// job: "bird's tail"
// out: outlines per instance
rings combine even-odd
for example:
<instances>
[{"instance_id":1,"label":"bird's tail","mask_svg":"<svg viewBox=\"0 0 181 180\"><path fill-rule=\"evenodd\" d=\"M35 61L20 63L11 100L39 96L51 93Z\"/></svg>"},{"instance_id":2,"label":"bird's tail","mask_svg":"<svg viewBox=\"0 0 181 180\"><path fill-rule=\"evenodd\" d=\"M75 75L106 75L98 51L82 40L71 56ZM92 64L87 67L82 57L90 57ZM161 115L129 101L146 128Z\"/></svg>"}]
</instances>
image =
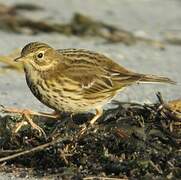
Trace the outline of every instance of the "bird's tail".
<instances>
[{"instance_id":1,"label":"bird's tail","mask_svg":"<svg viewBox=\"0 0 181 180\"><path fill-rule=\"evenodd\" d=\"M138 81L144 83L164 83L175 84L177 83L169 78L161 76L153 75L148 75L140 74L137 76L141 76L140 77Z\"/></svg>"}]
</instances>

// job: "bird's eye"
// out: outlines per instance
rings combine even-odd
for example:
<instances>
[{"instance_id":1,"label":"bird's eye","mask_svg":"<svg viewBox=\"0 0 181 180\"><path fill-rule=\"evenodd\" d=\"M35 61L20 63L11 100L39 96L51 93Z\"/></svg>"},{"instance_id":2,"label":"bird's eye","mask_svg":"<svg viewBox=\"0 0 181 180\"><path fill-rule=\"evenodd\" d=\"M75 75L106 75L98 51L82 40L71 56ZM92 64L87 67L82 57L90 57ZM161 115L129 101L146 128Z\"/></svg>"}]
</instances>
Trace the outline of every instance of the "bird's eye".
<instances>
[{"instance_id":1,"label":"bird's eye","mask_svg":"<svg viewBox=\"0 0 181 180\"><path fill-rule=\"evenodd\" d=\"M43 57L43 53L41 52L36 56L41 59Z\"/></svg>"}]
</instances>

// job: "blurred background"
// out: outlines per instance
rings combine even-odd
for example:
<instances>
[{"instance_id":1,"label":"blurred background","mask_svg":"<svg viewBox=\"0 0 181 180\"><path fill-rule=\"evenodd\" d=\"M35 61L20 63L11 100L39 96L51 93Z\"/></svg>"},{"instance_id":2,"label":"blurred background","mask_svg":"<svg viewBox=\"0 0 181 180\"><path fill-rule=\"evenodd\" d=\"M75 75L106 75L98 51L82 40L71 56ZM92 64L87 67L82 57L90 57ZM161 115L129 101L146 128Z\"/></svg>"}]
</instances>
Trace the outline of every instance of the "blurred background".
<instances>
[{"instance_id":1,"label":"blurred background","mask_svg":"<svg viewBox=\"0 0 181 180\"><path fill-rule=\"evenodd\" d=\"M28 0L1 0L0 3L0 104L7 106L11 106L24 107L34 109L46 109L46 107L37 101L28 88L25 82L24 75L22 72L21 66L13 63L12 59L18 55L21 49L26 44L33 41L39 41L47 43L58 49L65 48L84 48L99 52L104 54L126 67L141 73L155 74L160 75L167 76L178 82L181 82L181 59L181 1L179 0L90 0ZM152 102L156 101L155 93L160 91L166 100L171 100L180 98L180 94L181 86L165 85L160 85L156 84L150 85L134 85L127 89L116 98L121 101Z\"/></svg>"}]
</instances>

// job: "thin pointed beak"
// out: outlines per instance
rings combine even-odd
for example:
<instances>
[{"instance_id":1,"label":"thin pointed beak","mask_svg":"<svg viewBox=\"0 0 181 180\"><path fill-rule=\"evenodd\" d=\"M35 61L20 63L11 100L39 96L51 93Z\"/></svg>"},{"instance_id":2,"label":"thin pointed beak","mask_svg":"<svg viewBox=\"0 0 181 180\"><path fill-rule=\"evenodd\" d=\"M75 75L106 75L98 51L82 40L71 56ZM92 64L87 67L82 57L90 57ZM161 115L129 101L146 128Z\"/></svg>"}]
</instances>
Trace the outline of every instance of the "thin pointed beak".
<instances>
[{"instance_id":1,"label":"thin pointed beak","mask_svg":"<svg viewBox=\"0 0 181 180\"><path fill-rule=\"evenodd\" d=\"M25 59L21 56L14 59L15 62L20 62L24 60Z\"/></svg>"}]
</instances>

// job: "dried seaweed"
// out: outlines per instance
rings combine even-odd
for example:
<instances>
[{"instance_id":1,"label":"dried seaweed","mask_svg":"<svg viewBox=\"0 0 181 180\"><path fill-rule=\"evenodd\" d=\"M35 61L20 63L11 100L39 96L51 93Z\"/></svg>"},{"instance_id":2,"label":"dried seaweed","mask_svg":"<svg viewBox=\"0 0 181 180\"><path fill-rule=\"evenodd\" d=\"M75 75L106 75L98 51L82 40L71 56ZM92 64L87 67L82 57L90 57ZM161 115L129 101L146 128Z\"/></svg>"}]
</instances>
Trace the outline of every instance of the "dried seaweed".
<instances>
[{"instance_id":1,"label":"dried seaweed","mask_svg":"<svg viewBox=\"0 0 181 180\"><path fill-rule=\"evenodd\" d=\"M162 40L158 40L150 38L143 36L139 36L130 31L126 30L122 28L116 28L118 27L94 19L88 16L79 13L75 13L72 18L72 20L68 23L63 23L59 22L55 23L48 22L47 20L43 20L37 21L31 19L23 16L19 11L24 10L32 11L39 10L43 10L43 8L32 4L16 4L12 6L8 6L0 3L0 24L1 30L18 33L35 34L43 32L48 33L55 32L63 34L68 36L73 35L81 37L99 37L105 39L109 43L123 43L127 45L133 45L138 42L142 42L153 46L157 48L163 49L165 48L165 44L180 45L181 41L180 34L176 33L166 33Z\"/></svg>"},{"instance_id":2,"label":"dried seaweed","mask_svg":"<svg viewBox=\"0 0 181 180\"><path fill-rule=\"evenodd\" d=\"M106 42L113 43L119 43L117 42L123 43L127 45L132 45L138 42L143 42L158 48L164 49L164 43L158 40L151 39L144 37L139 37L135 35L131 32L102 22L94 19L85 15L78 13L74 14L70 23L55 23L47 22L46 20L42 21L36 21L25 17L17 12L22 9L29 10L39 10L35 7L31 7L34 5L29 5L23 4L15 5L11 7L0 4L0 25L2 30L19 33L38 34L36 33L44 32L48 33L53 32L61 33L67 35L74 35L82 37L98 37L105 38Z\"/></svg>"},{"instance_id":3,"label":"dried seaweed","mask_svg":"<svg viewBox=\"0 0 181 180\"><path fill-rule=\"evenodd\" d=\"M177 46L181 45L181 34L179 30L177 33L170 32L168 33L169 32L165 33L164 41L167 43L174 45L179 45Z\"/></svg>"},{"instance_id":4,"label":"dried seaweed","mask_svg":"<svg viewBox=\"0 0 181 180\"><path fill-rule=\"evenodd\" d=\"M115 27L115 26L99 21L95 20L90 17L79 13L75 13L71 23L70 23L72 26L72 32L76 34L74 35L84 36L88 36L86 35L93 36L98 36L105 39L107 42L114 43L119 43L119 42L123 43L127 45L132 45L137 43L138 42L143 42L147 44L151 45L158 48L164 49L164 43L158 40L151 39L144 37L139 37L137 36L133 33L127 30Z\"/></svg>"},{"instance_id":5,"label":"dried seaweed","mask_svg":"<svg viewBox=\"0 0 181 180\"><path fill-rule=\"evenodd\" d=\"M18 3L14 5L10 6L0 3L0 15L13 15L18 14L18 11L22 10L31 11L42 10L43 8L39 6L32 4L25 3L27 4L22 3Z\"/></svg>"},{"instance_id":6,"label":"dried seaweed","mask_svg":"<svg viewBox=\"0 0 181 180\"><path fill-rule=\"evenodd\" d=\"M148 179L177 179L181 178L181 150L180 152L181 137L180 124L181 122L179 105L181 101L173 101L168 103L164 102L160 94L158 94L159 101L155 104L146 104L124 103L116 102L117 106L116 108L105 111L103 115L99 120L97 125L87 130L85 134L79 138L76 138L78 133L81 128L82 124L92 117L92 114L75 115L72 118L66 115L62 117L60 121L53 121L49 119L38 117L35 118L47 133L48 139L44 139L43 137L39 137L37 133L28 127L24 127L18 134L12 134L14 125L21 120L21 116L11 116L2 114L0 128L0 147L1 145L0 158L1 162L6 160L6 163L1 165L0 170L7 172L13 172L18 176L23 177L31 175L57 178L71 179L96 179L102 179L107 178L118 179L127 179L132 178L139 179L143 178Z\"/></svg>"}]
</instances>

